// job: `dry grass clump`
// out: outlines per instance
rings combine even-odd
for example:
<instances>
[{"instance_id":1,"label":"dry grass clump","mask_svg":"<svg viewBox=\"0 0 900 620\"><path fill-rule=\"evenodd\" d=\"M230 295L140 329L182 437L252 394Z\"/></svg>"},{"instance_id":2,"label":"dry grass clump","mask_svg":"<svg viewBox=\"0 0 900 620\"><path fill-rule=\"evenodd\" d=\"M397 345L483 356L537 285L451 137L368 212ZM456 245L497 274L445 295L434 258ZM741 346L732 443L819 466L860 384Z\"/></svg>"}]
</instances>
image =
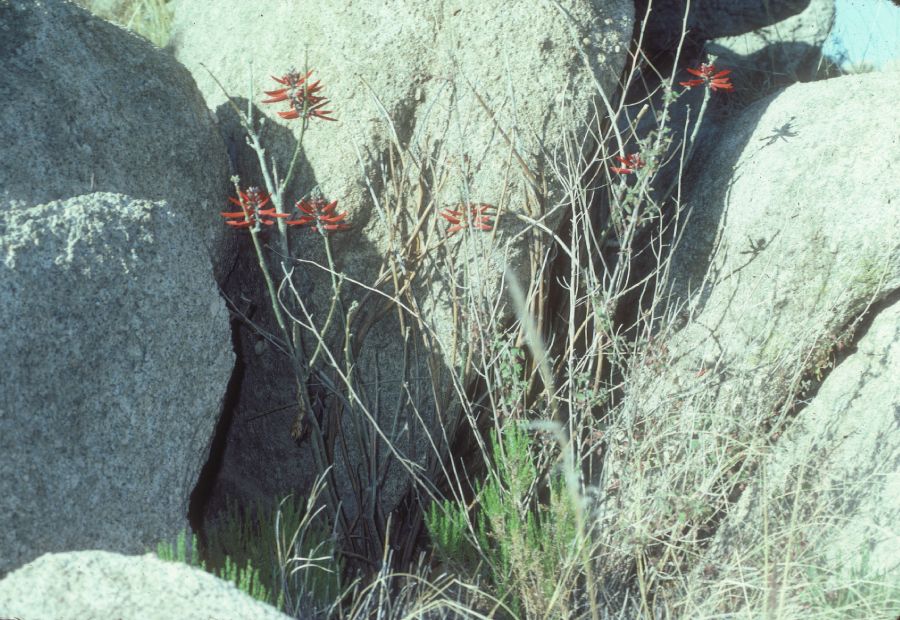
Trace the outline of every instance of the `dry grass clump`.
<instances>
[{"instance_id":1,"label":"dry grass clump","mask_svg":"<svg viewBox=\"0 0 900 620\"><path fill-rule=\"evenodd\" d=\"M172 9L170 5L170 0L74 0L75 3L85 8L100 17L124 27L147 39L159 47L165 47L170 37L172 22Z\"/></svg>"}]
</instances>

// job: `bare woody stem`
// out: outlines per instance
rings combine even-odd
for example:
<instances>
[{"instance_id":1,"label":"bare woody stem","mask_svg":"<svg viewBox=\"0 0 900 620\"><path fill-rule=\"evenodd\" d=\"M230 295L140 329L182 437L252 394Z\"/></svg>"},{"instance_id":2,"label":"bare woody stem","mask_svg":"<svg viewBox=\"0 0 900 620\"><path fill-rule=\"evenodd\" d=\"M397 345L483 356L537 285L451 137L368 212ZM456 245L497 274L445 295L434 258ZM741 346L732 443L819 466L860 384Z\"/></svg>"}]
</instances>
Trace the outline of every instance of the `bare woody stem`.
<instances>
[{"instance_id":1,"label":"bare woody stem","mask_svg":"<svg viewBox=\"0 0 900 620\"><path fill-rule=\"evenodd\" d=\"M688 140L687 145L682 157L682 162L689 162L694 150L697 137L711 97L711 88L704 88L704 97L700 109L691 134ZM677 185L681 175L680 174L671 181L669 185L661 195L658 202L661 204L667 200L673 193ZM691 112L688 106L688 114Z\"/></svg>"},{"instance_id":2,"label":"bare woody stem","mask_svg":"<svg viewBox=\"0 0 900 620\"><path fill-rule=\"evenodd\" d=\"M326 233L323 230L322 234L324 242L329 269L331 275L333 294L329 310L325 322L321 331L323 335L327 334L333 320L335 311L340 299L340 293L343 281L343 277L337 277L336 272L335 265L331 248L330 241ZM310 360L310 367L314 364L322 350L324 340L319 340L316 348Z\"/></svg>"},{"instance_id":3,"label":"bare woody stem","mask_svg":"<svg viewBox=\"0 0 900 620\"><path fill-rule=\"evenodd\" d=\"M276 320L281 331L284 337L290 353L294 357L294 344L279 305L277 291L262 250L262 246L259 240L256 224L252 224L249 229L260 269L263 275L267 290ZM249 223L250 219L247 215L247 210L246 206L242 204L246 219ZM239 197L241 195L240 188L235 182L235 189Z\"/></svg>"},{"instance_id":4,"label":"bare woody stem","mask_svg":"<svg viewBox=\"0 0 900 620\"><path fill-rule=\"evenodd\" d=\"M298 161L306 129L308 125L309 121L308 117L310 104L309 97L303 96L303 107L301 115L302 122L300 132L296 146L289 165L287 173L282 183L282 188L287 188L292 179L297 161ZM304 75L309 75L308 59L304 56ZM307 77L302 84L304 95L306 94L307 82Z\"/></svg>"},{"instance_id":5,"label":"bare woody stem","mask_svg":"<svg viewBox=\"0 0 900 620\"><path fill-rule=\"evenodd\" d=\"M307 126L309 121L306 117L308 106L308 102L304 99L303 120L301 127L300 132L294 152L285 177L282 182L280 190L288 187L293 177L296 165L299 159L299 155L302 149L302 145Z\"/></svg>"}]
</instances>

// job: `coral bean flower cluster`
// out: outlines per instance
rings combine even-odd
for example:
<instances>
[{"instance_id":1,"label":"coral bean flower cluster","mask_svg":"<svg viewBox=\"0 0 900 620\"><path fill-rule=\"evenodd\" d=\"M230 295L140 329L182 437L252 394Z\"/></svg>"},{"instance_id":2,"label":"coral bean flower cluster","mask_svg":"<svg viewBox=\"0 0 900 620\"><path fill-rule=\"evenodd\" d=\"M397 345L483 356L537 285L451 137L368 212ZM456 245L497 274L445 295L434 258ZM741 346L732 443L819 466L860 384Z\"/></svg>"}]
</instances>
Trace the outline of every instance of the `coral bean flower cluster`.
<instances>
[{"instance_id":1,"label":"coral bean flower cluster","mask_svg":"<svg viewBox=\"0 0 900 620\"><path fill-rule=\"evenodd\" d=\"M303 75L293 69L281 77L271 77L284 87L264 93L269 96L262 103L276 103L286 101L290 104L289 110L277 112L279 116L285 119L309 118L319 118L323 120L336 121L333 117L328 116L333 111L320 109L327 104L327 98L318 94L322 87L319 80L309 84L308 80L312 73L312 70Z\"/></svg>"},{"instance_id":2,"label":"coral bean flower cluster","mask_svg":"<svg viewBox=\"0 0 900 620\"><path fill-rule=\"evenodd\" d=\"M712 91L721 90L730 91L734 88L730 81L730 78L724 77L731 73L731 70L724 70L717 72L714 65L710 64L701 64L699 68L687 68L686 70L698 78L680 82L680 85L690 88L695 86L708 85Z\"/></svg>"},{"instance_id":3,"label":"coral bean flower cluster","mask_svg":"<svg viewBox=\"0 0 900 620\"><path fill-rule=\"evenodd\" d=\"M630 174L643 167L645 163L636 152L628 155L625 157L616 156L616 159L620 162L621 166L610 166L611 171L620 174Z\"/></svg>"},{"instance_id":4,"label":"coral bean flower cluster","mask_svg":"<svg viewBox=\"0 0 900 620\"><path fill-rule=\"evenodd\" d=\"M347 212L335 213L337 201L328 202L322 199L298 201L295 205L301 214L294 219L287 219L292 216L287 213L277 213L274 208L266 209L262 208L269 202L270 196L262 192L256 187L251 187L244 191L239 191L239 200L229 196L229 201L240 206L243 210L239 211L220 213L226 220L226 225L240 229L247 229L273 225L277 219L284 219L287 226L303 226L312 224L313 231L318 232L342 231L350 228L350 224L344 221L347 216Z\"/></svg>"},{"instance_id":5,"label":"coral bean flower cluster","mask_svg":"<svg viewBox=\"0 0 900 620\"><path fill-rule=\"evenodd\" d=\"M262 208L269 202L270 196L264 193L257 187L250 187L244 192L239 192L239 198L228 197L229 201L241 207L241 211L224 212L220 213L226 220L225 224L234 228L245 229L262 225L270 226L275 223L276 219L289 217L289 215L276 213L274 208L266 209Z\"/></svg>"},{"instance_id":6,"label":"coral bean flower cluster","mask_svg":"<svg viewBox=\"0 0 900 620\"><path fill-rule=\"evenodd\" d=\"M485 203L477 203L479 204L458 205L458 209L446 209L439 214L448 221L450 225L447 230L448 235L452 235L461 230L470 226L481 231L490 231L494 229L489 219L494 215L487 212L495 207Z\"/></svg>"},{"instance_id":7,"label":"coral bean flower cluster","mask_svg":"<svg viewBox=\"0 0 900 620\"><path fill-rule=\"evenodd\" d=\"M348 212L335 213L337 201L328 202L322 198L313 200L302 200L294 204L302 214L297 219L284 222L290 226L302 226L312 224L312 231L317 232L340 231L349 229L350 225L344 221Z\"/></svg>"}]
</instances>

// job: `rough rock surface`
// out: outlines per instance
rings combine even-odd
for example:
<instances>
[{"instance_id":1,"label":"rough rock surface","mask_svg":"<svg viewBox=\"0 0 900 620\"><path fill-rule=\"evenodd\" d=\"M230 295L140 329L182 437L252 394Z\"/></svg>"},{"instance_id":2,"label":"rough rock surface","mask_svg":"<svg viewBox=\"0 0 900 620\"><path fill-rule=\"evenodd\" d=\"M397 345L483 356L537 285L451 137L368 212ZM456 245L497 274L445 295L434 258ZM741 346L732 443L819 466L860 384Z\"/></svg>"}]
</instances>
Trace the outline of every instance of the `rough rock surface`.
<instances>
[{"instance_id":1,"label":"rough rock surface","mask_svg":"<svg viewBox=\"0 0 900 620\"><path fill-rule=\"evenodd\" d=\"M44 555L10 574L0 582L0 614L31 620L43 619L66 620L188 620L235 619L283 620L289 617L270 606L253 599L233 585L199 569L180 563L161 560L150 554L138 557L130 557L102 551L82 551Z\"/></svg>"},{"instance_id":2,"label":"rough rock surface","mask_svg":"<svg viewBox=\"0 0 900 620\"><path fill-rule=\"evenodd\" d=\"M852 353L827 376L813 399L765 459L753 482L718 530L713 547L703 560L695 578L704 586L697 589L697 603L709 611L729 604L729 598L745 599L746 608L760 612L769 607L779 607L782 617L803 617L805 605L822 605L830 594L836 608L841 597L855 609L868 609L868 617L890 617L898 608L883 605L900 600L900 383L900 303L896 294L894 303L880 310ZM790 567L802 567L800 573L822 583L822 588L790 588L797 581ZM722 587L724 583L740 584L741 594L734 588ZM783 588L788 594L780 603ZM844 591L834 590L841 583Z\"/></svg>"},{"instance_id":3,"label":"rough rock surface","mask_svg":"<svg viewBox=\"0 0 900 620\"><path fill-rule=\"evenodd\" d=\"M685 520L703 523L714 500L732 489L717 486L730 476L728 468L712 469L709 462L725 462L730 450L758 444L785 426L808 377L827 372L831 351L852 342L855 323L867 307L900 289L900 207L898 203L900 142L882 127L900 125L896 86L875 73L796 85L753 105L723 126L720 136L701 145L684 181L690 217L683 225L681 242L672 259L671 314L663 321L673 329L660 333L656 357L628 379L623 437L610 437L611 446L652 434L656 453L640 464L641 476L630 475L636 464L627 462L629 452L613 450L606 476L622 482L609 517L635 525L636 537L661 535L668 522L680 532ZM675 498L667 489L696 489L693 493ZM660 498L652 506L638 499L648 497ZM879 123L870 121L877 110Z\"/></svg>"},{"instance_id":4,"label":"rough rock surface","mask_svg":"<svg viewBox=\"0 0 900 620\"><path fill-rule=\"evenodd\" d=\"M878 289L884 293L900 286L900 247L894 234L900 224L900 212L896 200L900 142L869 119L876 109L890 127L900 121L900 112L887 104L897 91L878 74L866 74L793 86L752 106L721 129L721 135L700 145L686 182L691 213L683 242L674 255L673 273L679 292L693 289L695 312L704 314L707 324L721 325L720 346L694 352L695 357L721 352L759 359L775 357L798 346L806 349L816 337L799 343L796 336L800 324L819 334L839 327L871 301ZM847 152L866 162L866 166L851 166L838 154ZM707 274L712 280L697 291Z\"/></svg>"},{"instance_id":5,"label":"rough rock surface","mask_svg":"<svg viewBox=\"0 0 900 620\"><path fill-rule=\"evenodd\" d=\"M696 25L685 38L685 45L678 57L678 66L673 68L682 22L684 5L677 2L655 3L641 45L650 58L649 66L635 76L626 97L627 107L618 120L619 130L629 141L629 152L636 150L635 144L660 129L664 104L665 85L674 72L673 89L681 95L669 108L665 128L671 138L671 145L660 160L669 162L658 170L654 187L658 196L675 181L681 168L681 146L692 134L703 99L702 88L684 89L679 82L693 78L685 69L711 61L718 70L729 70L733 90L715 92L709 102L698 134L703 139L714 139L724 120L739 113L751 103L783 87L799 82L813 81L825 73L822 48L831 30L835 15L834 0L805 0L801 2L771 2L771 12L755 0L747 2L693 2L689 23ZM639 114L647 103L650 113ZM638 5L637 18L645 15Z\"/></svg>"},{"instance_id":6,"label":"rough rock surface","mask_svg":"<svg viewBox=\"0 0 900 620\"><path fill-rule=\"evenodd\" d=\"M233 363L228 316L183 204L177 210L161 202L141 201L117 194L96 193L36 206L0 202L0 305L3 321L0 355L5 367L0 376L0 506L0 573L50 551L95 548L139 553L185 528L189 497L204 462Z\"/></svg>"},{"instance_id":7,"label":"rough rock surface","mask_svg":"<svg viewBox=\"0 0 900 620\"><path fill-rule=\"evenodd\" d=\"M802 12L813 0L689 0L635 0L636 19L643 20L649 6L651 10L645 29L646 48L652 53L673 49L677 46L685 20L685 13L690 5L686 23L691 39L703 40L740 35L768 26Z\"/></svg>"},{"instance_id":8,"label":"rough rock surface","mask_svg":"<svg viewBox=\"0 0 900 620\"><path fill-rule=\"evenodd\" d=\"M243 139L221 89L199 63L203 63L242 107L277 85L268 77L304 66L305 53L339 122L313 122L306 133L298 180L287 192L296 199L314 188L346 210L354 229L333 237L337 268L368 285L381 273L417 274L402 320L427 336L413 334L407 351L395 308L369 331L355 366L358 390L392 443L419 463L433 451L421 432L451 432L452 421L434 422L456 395L445 369L457 364L468 341L467 325L476 309L490 319L489 301L500 294L504 261L523 274L526 236L514 236L529 225L521 216L539 219L552 230L561 214L551 210L560 194L547 167L567 133L586 134L600 88L612 96L633 26L631 2L572 0L560 4L457 1L441 3L395 0L385 3L280 3L260 8L237 0L177 3L172 45L177 57L192 71L210 107L222 122L245 184L261 183L255 162L242 149ZM289 373L265 340L243 331L240 344L247 363L220 481L227 493L268 499L308 479L314 470L290 437L296 391ZM497 236L461 234L442 245L446 223L436 212L468 201L496 205L509 213L497 223ZM276 117L281 106L266 105L255 112L267 116L265 143L284 171L300 125ZM299 278L309 280L302 295L322 320L331 296L329 275L304 263L297 268ZM257 301L254 319L267 328L265 300L248 282L255 268L252 257L238 267L225 292ZM302 258L325 263L320 238L299 230L295 247ZM411 239L418 249L430 248L420 264L398 262L398 239ZM543 205L537 204L528 174L548 173L549 191ZM381 497L397 497L400 468L396 466ZM382 305L377 295L359 309L362 324ZM454 316L451 307L454 296L470 317ZM366 291L349 285L344 289L358 300ZM380 286L390 296L391 284Z\"/></svg>"},{"instance_id":9,"label":"rough rock surface","mask_svg":"<svg viewBox=\"0 0 900 620\"><path fill-rule=\"evenodd\" d=\"M736 93L745 100L754 100L790 83L812 81L818 75L823 62L822 53L823 47L831 31L835 17L835 0L811 0L803 11L774 23L745 33L712 39L705 44L705 51L717 66L732 69L732 78Z\"/></svg>"},{"instance_id":10,"label":"rough rock surface","mask_svg":"<svg viewBox=\"0 0 900 620\"><path fill-rule=\"evenodd\" d=\"M189 73L175 60L140 37L91 15L76 5L60 0L14 0L0 4L0 63L4 68L4 86L0 91L0 199L34 205L97 191L116 192L147 200L166 200L175 208L182 209L190 221L198 245L206 247L217 262L229 252L221 245L231 239L223 233L219 213L228 188L227 157L221 139Z\"/></svg>"}]
</instances>

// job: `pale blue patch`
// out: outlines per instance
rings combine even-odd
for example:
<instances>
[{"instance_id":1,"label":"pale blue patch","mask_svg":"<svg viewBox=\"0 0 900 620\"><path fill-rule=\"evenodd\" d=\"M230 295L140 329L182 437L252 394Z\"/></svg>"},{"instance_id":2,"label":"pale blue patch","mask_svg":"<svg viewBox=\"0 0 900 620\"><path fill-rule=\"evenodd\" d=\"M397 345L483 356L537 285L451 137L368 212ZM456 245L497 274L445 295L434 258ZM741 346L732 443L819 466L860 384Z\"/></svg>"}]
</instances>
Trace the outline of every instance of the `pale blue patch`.
<instances>
[{"instance_id":1,"label":"pale blue patch","mask_svg":"<svg viewBox=\"0 0 900 620\"><path fill-rule=\"evenodd\" d=\"M894 5L888 0L836 0L836 21L823 52L844 67L866 63L880 69L890 62L900 62L900 7Z\"/></svg>"}]
</instances>

